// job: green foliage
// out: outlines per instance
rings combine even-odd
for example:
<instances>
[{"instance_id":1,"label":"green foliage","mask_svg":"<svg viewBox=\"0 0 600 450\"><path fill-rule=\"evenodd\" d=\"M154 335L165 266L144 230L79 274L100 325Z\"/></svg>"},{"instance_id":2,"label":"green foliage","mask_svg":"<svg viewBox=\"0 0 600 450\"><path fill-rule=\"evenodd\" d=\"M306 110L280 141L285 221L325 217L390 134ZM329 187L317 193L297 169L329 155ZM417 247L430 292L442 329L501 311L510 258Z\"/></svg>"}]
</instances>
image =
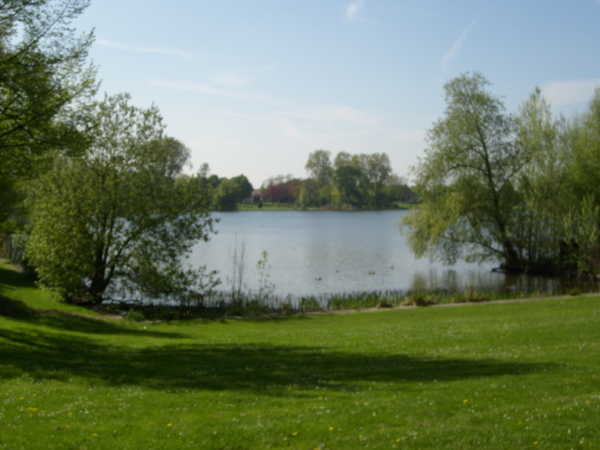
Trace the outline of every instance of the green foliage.
<instances>
[{"instance_id":1,"label":"green foliage","mask_svg":"<svg viewBox=\"0 0 600 450\"><path fill-rule=\"evenodd\" d=\"M62 296L70 301L89 301L100 304L106 297L149 298L182 298L210 288L213 283L211 279L206 282L202 271L181 268L181 259L198 240L207 240L212 225L208 213L208 197L197 183L177 182L176 177L188 160L189 152L181 143L163 134L162 120L156 107L145 110L130 106L128 95L118 95L93 104L89 133L92 142L85 155L79 158L58 157L51 172L44 175L32 186L30 201L32 223L26 253L43 283L57 288Z\"/></svg>"},{"instance_id":2,"label":"green foliage","mask_svg":"<svg viewBox=\"0 0 600 450\"><path fill-rule=\"evenodd\" d=\"M358 167L350 166L340 166L335 170L334 177L334 182L340 196L342 204L345 204L358 207L363 204L363 191L366 183L366 179L362 171Z\"/></svg>"},{"instance_id":3,"label":"green foliage","mask_svg":"<svg viewBox=\"0 0 600 450\"><path fill-rule=\"evenodd\" d=\"M480 260L499 257L511 265L518 265L518 254L510 232L513 212L519 201L514 191L515 178L527 159L527 152L513 143L516 130L515 122L504 113L504 107L501 101L484 89L489 84L481 74L470 75L466 74L452 80L445 85L447 106L444 117L436 122L428 134L429 147L426 151L426 158L420 162L415 171L419 193L423 201L423 207L415 210L402 221L409 236L409 242L415 252L421 256L428 250L447 262L453 263L464 253L471 259Z\"/></svg>"},{"instance_id":4,"label":"green foliage","mask_svg":"<svg viewBox=\"0 0 600 450\"><path fill-rule=\"evenodd\" d=\"M336 156L332 165L330 158L331 152L324 150L317 150L310 154L305 168L312 177L302 182L305 192L300 191L301 198L300 207L329 205L336 209L349 208L380 208L389 207L401 200L415 200L406 195L406 190L410 191L409 187L397 188L399 177L393 174L389 158L386 153L361 154L353 155L346 152L339 152Z\"/></svg>"},{"instance_id":5,"label":"green foliage","mask_svg":"<svg viewBox=\"0 0 600 450\"><path fill-rule=\"evenodd\" d=\"M87 0L16 0L1 3L0 8L0 102L0 206L0 223L16 213L21 215L22 211L16 209L22 198L19 188L20 181L34 177L45 169L57 148L63 153L79 153L87 138L75 126L82 121L76 103L94 93L96 88L94 67L84 67L88 50L93 40L93 33L76 36L73 29L69 28L70 21L78 16L89 5ZM5 228L12 230L18 227L17 223L5 224Z\"/></svg>"},{"instance_id":6,"label":"green foliage","mask_svg":"<svg viewBox=\"0 0 600 450\"><path fill-rule=\"evenodd\" d=\"M212 175L206 180L213 188L212 209L218 211L236 211L238 208L238 203L250 197L253 191L253 187L248 180L246 176L242 174L236 177L230 179L224 178L219 179L216 175Z\"/></svg>"},{"instance_id":7,"label":"green foliage","mask_svg":"<svg viewBox=\"0 0 600 450\"><path fill-rule=\"evenodd\" d=\"M331 152L327 150L316 150L310 154L307 162L305 168L312 178L316 183L318 187L321 187L331 183L333 174L333 169L330 158Z\"/></svg>"},{"instance_id":8,"label":"green foliage","mask_svg":"<svg viewBox=\"0 0 600 450\"><path fill-rule=\"evenodd\" d=\"M426 157L415 169L421 205L403 220L402 225L417 256L429 254L451 264L461 257L474 261L499 260L507 269L549 273L564 271L597 273L600 263L600 195L598 189L600 182L600 144L600 90L591 102L589 112L571 122L553 120L548 103L537 88L520 109L518 116L506 115L501 101L486 90L488 83L481 74L464 74L445 85L447 106L444 117L437 121L428 134L429 146Z\"/></svg>"}]
</instances>

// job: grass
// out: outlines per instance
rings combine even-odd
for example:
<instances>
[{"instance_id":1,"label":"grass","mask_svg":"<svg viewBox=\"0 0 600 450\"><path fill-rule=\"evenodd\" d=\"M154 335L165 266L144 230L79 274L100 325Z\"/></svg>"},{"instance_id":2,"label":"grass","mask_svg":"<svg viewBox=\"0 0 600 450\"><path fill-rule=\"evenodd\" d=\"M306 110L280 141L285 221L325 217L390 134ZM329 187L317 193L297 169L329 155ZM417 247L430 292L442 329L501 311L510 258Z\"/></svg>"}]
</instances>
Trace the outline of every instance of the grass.
<instances>
[{"instance_id":1,"label":"grass","mask_svg":"<svg viewBox=\"0 0 600 450\"><path fill-rule=\"evenodd\" d=\"M149 323L139 323L75 315L71 306L55 303L49 292L37 291L26 281L3 268L0 277L2 292L31 314L0 316L0 448L22 449L316 449L571 449L600 448L600 297L576 297L510 304L482 304L445 308L426 308L350 314L280 316L275 318Z\"/></svg>"},{"instance_id":2,"label":"grass","mask_svg":"<svg viewBox=\"0 0 600 450\"><path fill-rule=\"evenodd\" d=\"M243 291L234 297L230 291L215 291L206 297L184 304L156 304L122 303L105 304L97 308L103 312L122 316L129 320L140 321L173 320L186 320L202 318L215 319L230 317L252 317L270 315L287 315L301 313L390 308L413 306L427 306L454 303L475 303L499 300L507 300L546 297L563 295L579 295L589 291L597 292L597 283L584 284L580 283L575 294L573 288L568 285L563 286L559 292L500 290L482 290L468 289L461 291L442 289L425 291L415 290L399 290L331 293L299 297L275 295L271 294L264 296L257 292Z\"/></svg>"}]
</instances>

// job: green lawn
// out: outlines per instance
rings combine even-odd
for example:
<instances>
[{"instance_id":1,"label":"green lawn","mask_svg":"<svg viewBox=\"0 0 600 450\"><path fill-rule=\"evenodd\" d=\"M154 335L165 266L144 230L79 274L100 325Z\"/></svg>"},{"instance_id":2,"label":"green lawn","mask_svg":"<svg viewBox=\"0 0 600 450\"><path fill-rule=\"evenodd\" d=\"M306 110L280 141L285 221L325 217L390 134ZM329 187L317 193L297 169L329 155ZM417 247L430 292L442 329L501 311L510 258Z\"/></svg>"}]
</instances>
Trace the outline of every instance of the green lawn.
<instances>
[{"instance_id":1,"label":"green lawn","mask_svg":"<svg viewBox=\"0 0 600 450\"><path fill-rule=\"evenodd\" d=\"M133 323L71 314L81 309L55 303L47 292L38 291L7 269L0 270L0 290L10 297L23 299L4 311L18 311L11 317L0 317L0 448L17 449L365 449L600 449L600 297L585 297L502 304L486 304L336 315L291 316L282 318L154 323ZM51 314L28 311L28 307L62 310Z\"/></svg>"}]
</instances>

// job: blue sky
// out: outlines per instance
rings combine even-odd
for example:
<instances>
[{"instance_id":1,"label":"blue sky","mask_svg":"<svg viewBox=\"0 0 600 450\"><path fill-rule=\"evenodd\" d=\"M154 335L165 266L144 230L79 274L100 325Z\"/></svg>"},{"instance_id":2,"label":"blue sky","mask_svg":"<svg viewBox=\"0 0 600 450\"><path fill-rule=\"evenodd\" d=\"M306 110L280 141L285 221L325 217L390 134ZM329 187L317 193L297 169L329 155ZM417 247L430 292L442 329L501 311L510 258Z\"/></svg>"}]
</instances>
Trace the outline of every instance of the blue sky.
<instances>
[{"instance_id":1,"label":"blue sky","mask_svg":"<svg viewBox=\"0 0 600 450\"><path fill-rule=\"evenodd\" d=\"M479 71L492 83L491 92L503 97L508 110L515 111L537 85L552 103L554 112L569 115L584 111L596 85L600 87L600 0L470 0L409 2L400 0L224 0L216 1L170 0L93 0L91 5L74 24L81 32L94 28L97 39L90 54L98 69L102 95L130 92L136 106L158 105L168 126L167 132L190 147L194 172L202 162L208 162L214 174L229 177L244 173L257 188L267 177L282 174L305 177L304 163L314 149L360 153L387 152L395 172L405 177L424 152L426 131L444 112L443 83L466 71Z\"/></svg>"}]
</instances>

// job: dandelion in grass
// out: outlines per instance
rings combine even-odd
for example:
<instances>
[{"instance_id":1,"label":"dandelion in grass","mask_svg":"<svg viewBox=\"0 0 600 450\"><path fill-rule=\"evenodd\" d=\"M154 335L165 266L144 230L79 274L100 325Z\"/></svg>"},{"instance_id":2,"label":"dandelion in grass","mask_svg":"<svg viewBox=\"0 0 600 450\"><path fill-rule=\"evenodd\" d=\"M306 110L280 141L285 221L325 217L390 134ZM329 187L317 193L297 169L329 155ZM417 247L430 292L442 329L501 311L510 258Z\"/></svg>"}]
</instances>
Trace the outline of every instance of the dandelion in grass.
<instances>
[{"instance_id":1,"label":"dandelion in grass","mask_svg":"<svg viewBox=\"0 0 600 450\"><path fill-rule=\"evenodd\" d=\"M465 402L465 404L469 402L469 400L468 399L464 399L463 402L464 404Z\"/></svg>"},{"instance_id":2,"label":"dandelion in grass","mask_svg":"<svg viewBox=\"0 0 600 450\"><path fill-rule=\"evenodd\" d=\"M296 432L292 432L291 435L293 436L295 436L299 433Z\"/></svg>"},{"instance_id":3,"label":"dandelion in grass","mask_svg":"<svg viewBox=\"0 0 600 450\"><path fill-rule=\"evenodd\" d=\"M20 397L19 400L24 400L24 397Z\"/></svg>"},{"instance_id":4,"label":"dandelion in grass","mask_svg":"<svg viewBox=\"0 0 600 450\"><path fill-rule=\"evenodd\" d=\"M171 427L174 425L172 423L168 423L167 426L167 427Z\"/></svg>"},{"instance_id":5,"label":"dandelion in grass","mask_svg":"<svg viewBox=\"0 0 600 450\"><path fill-rule=\"evenodd\" d=\"M93 433L92 437L93 436L94 437L98 437L98 434L97 433Z\"/></svg>"},{"instance_id":6,"label":"dandelion in grass","mask_svg":"<svg viewBox=\"0 0 600 450\"><path fill-rule=\"evenodd\" d=\"M533 445L537 445L540 443L538 441L534 441L533 444Z\"/></svg>"},{"instance_id":7,"label":"dandelion in grass","mask_svg":"<svg viewBox=\"0 0 600 450\"><path fill-rule=\"evenodd\" d=\"M29 407L28 410L32 412L38 411L37 410L37 408L35 408Z\"/></svg>"},{"instance_id":8,"label":"dandelion in grass","mask_svg":"<svg viewBox=\"0 0 600 450\"><path fill-rule=\"evenodd\" d=\"M334 427L329 427L329 431L333 431L334 429Z\"/></svg>"}]
</instances>

